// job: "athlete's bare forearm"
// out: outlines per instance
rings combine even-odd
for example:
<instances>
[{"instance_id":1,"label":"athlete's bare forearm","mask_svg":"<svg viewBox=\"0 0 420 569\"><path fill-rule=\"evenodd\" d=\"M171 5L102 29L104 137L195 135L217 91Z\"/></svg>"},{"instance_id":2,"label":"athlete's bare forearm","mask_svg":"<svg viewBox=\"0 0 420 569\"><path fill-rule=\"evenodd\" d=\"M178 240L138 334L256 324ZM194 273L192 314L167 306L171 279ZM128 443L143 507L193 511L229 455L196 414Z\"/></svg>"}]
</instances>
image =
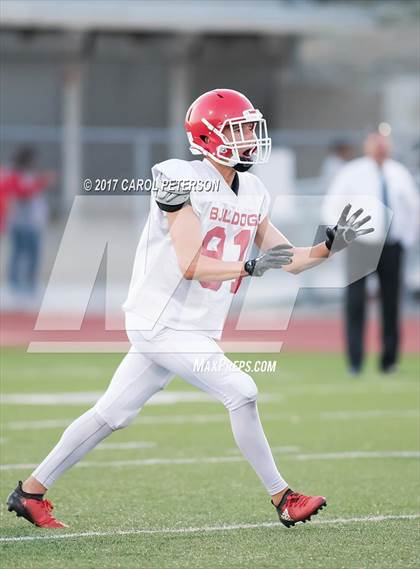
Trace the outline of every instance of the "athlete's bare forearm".
<instances>
[{"instance_id":1,"label":"athlete's bare forearm","mask_svg":"<svg viewBox=\"0 0 420 569\"><path fill-rule=\"evenodd\" d=\"M307 270L318 265L324 261L329 257L330 253L324 242L311 247L293 247L293 261L282 269L293 274L297 274L305 270ZM256 244L263 252L269 249L278 245L291 242L270 222L267 216L259 226L256 237Z\"/></svg>"},{"instance_id":2,"label":"athlete's bare forearm","mask_svg":"<svg viewBox=\"0 0 420 569\"><path fill-rule=\"evenodd\" d=\"M222 281L231 280L249 275L244 269L243 261L223 261L211 258L204 255L199 255L197 259L192 263L184 273L184 278L191 280L198 280L202 281L206 280L213 281Z\"/></svg>"},{"instance_id":3,"label":"athlete's bare forearm","mask_svg":"<svg viewBox=\"0 0 420 569\"><path fill-rule=\"evenodd\" d=\"M289 265L284 267L284 270L296 274L314 267L317 266L329 257L330 253L324 242L312 247L297 247L293 248L293 262Z\"/></svg>"},{"instance_id":4,"label":"athlete's bare forearm","mask_svg":"<svg viewBox=\"0 0 420 569\"><path fill-rule=\"evenodd\" d=\"M227 281L250 275L244 270L243 261L224 261L201 254L202 246L202 238L200 224L197 216L195 215L190 205L177 212L168 214L169 228L172 241L177 256L179 267L184 277L189 280Z\"/></svg>"}]
</instances>

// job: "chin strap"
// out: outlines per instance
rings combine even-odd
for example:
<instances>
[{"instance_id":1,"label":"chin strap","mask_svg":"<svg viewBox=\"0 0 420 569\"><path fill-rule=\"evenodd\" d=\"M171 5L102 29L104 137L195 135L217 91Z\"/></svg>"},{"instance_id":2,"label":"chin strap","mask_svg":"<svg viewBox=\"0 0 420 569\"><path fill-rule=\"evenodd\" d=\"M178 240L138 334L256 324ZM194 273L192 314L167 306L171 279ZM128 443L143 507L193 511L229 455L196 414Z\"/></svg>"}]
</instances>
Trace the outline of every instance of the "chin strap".
<instances>
[{"instance_id":1,"label":"chin strap","mask_svg":"<svg viewBox=\"0 0 420 569\"><path fill-rule=\"evenodd\" d=\"M254 164L251 161L249 164L239 163L233 166L233 170L234 169L238 172L245 172L249 170Z\"/></svg>"}]
</instances>

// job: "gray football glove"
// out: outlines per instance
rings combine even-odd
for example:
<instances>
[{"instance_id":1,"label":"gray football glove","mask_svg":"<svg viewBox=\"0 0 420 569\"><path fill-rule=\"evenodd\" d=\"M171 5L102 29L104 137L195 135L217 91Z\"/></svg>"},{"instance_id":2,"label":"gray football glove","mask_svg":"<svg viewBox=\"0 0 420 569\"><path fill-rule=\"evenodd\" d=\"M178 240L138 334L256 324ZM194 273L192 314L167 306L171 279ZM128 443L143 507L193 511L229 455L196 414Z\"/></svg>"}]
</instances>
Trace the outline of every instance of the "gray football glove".
<instances>
[{"instance_id":1,"label":"gray football glove","mask_svg":"<svg viewBox=\"0 0 420 569\"><path fill-rule=\"evenodd\" d=\"M245 270L252 276L260 277L269 269L276 268L280 268L285 265L292 263L293 252L291 250L293 245L285 244L280 244L268 250L257 258L247 261L244 265Z\"/></svg>"},{"instance_id":2,"label":"gray football glove","mask_svg":"<svg viewBox=\"0 0 420 569\"><path fill-rule=\"evenodd\" d=\"M343 210L337 223L334 227L327 227L326 232L327 238L325 242L327 248L333 252L337 252L343 249L360 236L368 234L374 231L374 228L366 228L360 229L361 226L368 222L371 218L371 216L367 216L359 221L355 221L365 211L361 208L354 213L347 219L347 217L351 209L351 204L347 204Z\"/></svg>"}]
</instances>

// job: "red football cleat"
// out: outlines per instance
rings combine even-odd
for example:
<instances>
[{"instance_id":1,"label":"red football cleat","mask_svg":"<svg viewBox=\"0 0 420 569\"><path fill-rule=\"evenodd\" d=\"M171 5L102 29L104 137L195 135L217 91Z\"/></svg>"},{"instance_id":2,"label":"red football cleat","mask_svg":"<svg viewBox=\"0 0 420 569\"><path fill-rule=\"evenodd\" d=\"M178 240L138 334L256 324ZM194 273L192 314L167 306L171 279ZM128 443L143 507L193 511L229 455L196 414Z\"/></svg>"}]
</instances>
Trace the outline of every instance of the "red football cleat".
<instances>
[{"instance_id":1,"label":"red football cleat","mask_svg":"<svg viewBox=\"0 0 420 569\"><path fill-rule=\"evenodd\" d=\"M17 488L10 494L7 500L8 511L15 511L18 517L23 517L36 526L46 528L67 528L69 526L53 517L51 513L53 509L53 505L49 500L45 500L41 498L29 498L30 494L25 493L22 489L22 483L20 480Z\"/></svg>"},{"instance_id":2,"label":"red football cleat","mask_svg":"<svg viewBox=\"0 0 420 569\"><path fill-rule=\"evenodd\" d=\"M298 522L306 523L306 521L311 521L311 516L315 515L327 505L325 497L319 496L308 496L294 492L290 489L288 489L283 496L281 501L278 506L275 506L280 520L287 528L292 527Z\"/></svg>"}]
</instances>

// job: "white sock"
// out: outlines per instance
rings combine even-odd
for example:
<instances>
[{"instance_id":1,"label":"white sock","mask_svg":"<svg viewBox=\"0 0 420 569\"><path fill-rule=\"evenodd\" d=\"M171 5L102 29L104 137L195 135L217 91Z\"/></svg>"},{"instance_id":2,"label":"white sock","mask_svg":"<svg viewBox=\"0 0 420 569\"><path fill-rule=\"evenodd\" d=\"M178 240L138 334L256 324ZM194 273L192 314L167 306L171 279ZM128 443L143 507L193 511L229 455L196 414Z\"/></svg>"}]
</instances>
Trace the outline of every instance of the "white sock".
<instances>
[{"instance_id":1,"label":"white sock","mask_svg":"<svg viewBox=\"0 0 420 569\"><path fill-rule=\"evenodd\" d=\"M270 447L264 433L262 425L260 420L256 401L252 401L230 412L231 426L236 443L244 456L249 462L261 480L267 491L271 496L285 489L288 485L281 476L274 461Z\"/></svg>"},{"instance_id":2,"label":"white sock","mask_svg":"<svg viewBox=\"0 0 420 569\"><path fill-rule=\"evenodd\" d=\"M58 443L39 466L35 469L32 475L37 480L44 486L48 488L66 471L77 462L80 460L101 441L113 432L109 425L91 408L67 427Z\"/></svg>"}]
</instances>

